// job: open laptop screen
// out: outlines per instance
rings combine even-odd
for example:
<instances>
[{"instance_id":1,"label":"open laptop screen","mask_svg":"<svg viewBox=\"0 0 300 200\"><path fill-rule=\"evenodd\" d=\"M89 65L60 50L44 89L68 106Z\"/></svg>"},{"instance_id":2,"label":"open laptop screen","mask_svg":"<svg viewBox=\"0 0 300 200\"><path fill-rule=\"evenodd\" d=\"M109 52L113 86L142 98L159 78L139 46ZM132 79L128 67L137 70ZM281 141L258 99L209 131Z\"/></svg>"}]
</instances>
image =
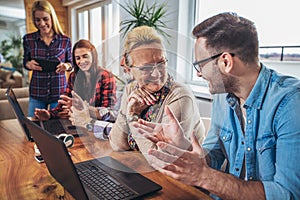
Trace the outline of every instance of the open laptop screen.
<instances>
[{"instance_id":1,"label":"open laptop screen","mask_svg":"<svg viewBox=\"0 0 300 200\"><path fill-rule=\"evenodd\" d=\"M45 130L41 128L28 119L24 119L24 120L34 139L43 157L48 169L51 174L64 188L68 190L71 195L76 199L115 199L115 196L120 195L119 190L115 190L116 188L112 186L111 182L117 183L114 185L119 188L127 188L131 194L120 199L135 199L142 196L159 191L162 187L133 170L134 169L129 168L118 161L108 156L82 162L74 164L63 142ZM92 185L96 186L97 192L94 190L90 190ZM91 177L83 176L84 172L88 172ZM94 179L101 181L95 185ZM106 188L112 188L111 190L107 191ZM80 176L76 171L80 170ZM105 190L107 194L102 194Z\"/></svg>"},{"instance_id":2,"label":"open laptop screen","mask_svg":"<svg viewBox=\"0 0 300 200\"><path fill-rule=\"evenodd\" d=\"M5 94L8 100L13 108L15 114L26 136L29 141L33 141L33 139L30 134L24 122L23 118L27 118L26 117L23 112L21 107L20 106L14 93L11 87L8 87L6 92Z\"/></svg>"},{"instance_id":3,"label":"open laptop screen","mask_svg":"<svg viewBox=\"0 0 300 200\"><path fill-rule=\"evenodd\" d=\"M63 186L75 197L79 199L88 199L86 194L76 172L74 165L70 165L72 162L64 143L60 140L37 125L30 120L26 118L24 122L28 128L35 139L35 141L41 153L49 171L51 174L58 182L63 183Z\"/></svg>"}]
</instances>

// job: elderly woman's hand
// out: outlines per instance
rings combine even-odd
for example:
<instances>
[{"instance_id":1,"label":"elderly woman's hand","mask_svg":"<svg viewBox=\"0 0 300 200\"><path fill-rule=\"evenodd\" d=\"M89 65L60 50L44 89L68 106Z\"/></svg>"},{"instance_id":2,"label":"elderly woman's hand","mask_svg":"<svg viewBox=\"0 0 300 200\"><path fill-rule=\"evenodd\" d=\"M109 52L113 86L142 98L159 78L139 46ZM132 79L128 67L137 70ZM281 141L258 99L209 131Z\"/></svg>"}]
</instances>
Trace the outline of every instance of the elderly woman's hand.
<instances>
[{"instance_id":1,"label":"elderly woman's hand","mask_svg":"<svg viewBox=\"0 0 300 200\"><path fill-rule=\"evenodd\" d=\"M127 111L126 115L131 115L135 114L140 115L141 112L148 107L154 104L155 104L156 99L155 96L146 90L142 88L139 88L131 93L128 99Z\"/></svg>"},{"instance_id":2,"label":"elderly woman's hand","mask_svg":"<svg viewBox=\"0 0 300 200\"><path fill-rule=\"evenodd\" d=\"M70 110L72 112L68 113L70 114L70 118L69 119L72 123L72 124L77 126L86 127L86 126L91 120L89 109L89 106L87 102L86 101L82 101L82 100L80 97L81 103L80 101L80 106L73 104ZM72 93L73 95L73 92Z\"/></svg>"},{"instance_id":3,"label":"elderly woman's hand","mask_svg":"<svg viewBox=\"0 0 300 200\"><path fill-rule=\"evenodd\" d=\"M165 106L165 113L167 114L168 118L168 122L164 123L156 123L148 122L144 120L140 119L136 122L133 122L133 127L137 128L137 132L144 136L146 138L155 143L160 142L158 141L166 142L166 143L174 145L182 149L190 149L191 147L191 143L185 138L183 130L180 124L172 110L171 110L169 106Z\"/></svg>"},{"instance_id":4,"label":"elderly woman's hand","mask_svg":"<svg viewBox=\"0 0 300 200\"><path fill-rule=\"evenodd\" d=\"M85 109L84 108L84 103L83 99L75 92L73 91L71 92L72 96L72 106L79 110Z\"/></svg>"}]
</instances>

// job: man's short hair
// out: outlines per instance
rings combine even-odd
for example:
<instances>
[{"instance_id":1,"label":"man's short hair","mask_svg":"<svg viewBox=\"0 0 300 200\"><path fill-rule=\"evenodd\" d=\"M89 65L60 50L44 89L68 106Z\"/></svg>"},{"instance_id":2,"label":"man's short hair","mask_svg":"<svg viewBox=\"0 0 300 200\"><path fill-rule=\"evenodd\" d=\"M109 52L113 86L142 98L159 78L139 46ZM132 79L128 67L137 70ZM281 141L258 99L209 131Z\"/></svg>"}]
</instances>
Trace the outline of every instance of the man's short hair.
<instances>
[{"instance_id":1,"label":"man's short hair","mask_svg":"<svg viewBox=\"0 0 300 200\"><path fill-rule=\"evenodd\" d=\"M194 27L193 31L193 35L197 38L201 37L206 38L206 45L207 49L213 53L219 53L225 51L227 51L236 55L244 62L254 63L258 61L258 37L256 28L253 22L234 13L230 12L224 12L226 13L221 13L207 19Z\"/></svg>"}]
</instances>

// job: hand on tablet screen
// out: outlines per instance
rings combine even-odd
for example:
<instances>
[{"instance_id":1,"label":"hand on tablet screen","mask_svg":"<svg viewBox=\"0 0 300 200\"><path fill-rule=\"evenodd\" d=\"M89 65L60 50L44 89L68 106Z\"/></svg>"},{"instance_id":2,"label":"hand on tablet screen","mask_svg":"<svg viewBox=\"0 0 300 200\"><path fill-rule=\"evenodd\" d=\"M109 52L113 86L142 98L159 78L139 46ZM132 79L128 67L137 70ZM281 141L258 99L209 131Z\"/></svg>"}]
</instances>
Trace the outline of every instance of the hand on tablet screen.
<instances>
[{"instance_id":1,"label":"hand on tablet screen","mask_svg":"<svg viewBox=\"0 0 300 200\"><path fill-rule=\"evenodd\" d=\"M42 69L43 72L52 72L56 71L56 67L60 64L60 61L56 60L49 60L37 58L34 60L39 64Z\"/></svg>"}]
</instances>

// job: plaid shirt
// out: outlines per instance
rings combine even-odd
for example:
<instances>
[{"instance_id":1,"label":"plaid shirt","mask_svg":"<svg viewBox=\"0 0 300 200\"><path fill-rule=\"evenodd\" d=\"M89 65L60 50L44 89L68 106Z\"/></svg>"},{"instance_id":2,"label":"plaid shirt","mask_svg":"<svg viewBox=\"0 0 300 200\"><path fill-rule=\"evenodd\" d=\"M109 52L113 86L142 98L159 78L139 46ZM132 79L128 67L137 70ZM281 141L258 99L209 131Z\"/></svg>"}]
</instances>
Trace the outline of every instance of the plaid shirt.
<instances>
[{"instance_id":1,"label":"plaid shirt","mask_svg":"<svg viewBox=\"0 0 300 200\"><path fill-rule=\"evenodd\" d=\"M27 70L26 63L31 60L37 58L41 58L50 60L57 59L61 62L68 63L72 63L71 44L70 38L64 35L56 34L53 39L49 46L48 46L42 41L40 36L39 31L33 33L27 34L23 37L23 44L24 52L23 65ZM66 85L66 79L64 71L58 74L55 72L42 72L33 70L32 76L30 84L30 96L36 99L47 102L53 102L58 100L60 95L64 93Z\"/></svg>"},{"instance_id":2,"label":"plaid shirt","mask_svg":"<svg viewBox=\"0 0 300 200\"><path fill-rule=\"evenodd\" d=\"M107 70L103 68L100 68L97 79L98 81L95 87L95 92L93 96L89 100L85 99L89 104L90 105L96 107L108 107L112 108L116 103L116 81L112 73ZM74 87L75 77L76 75L74 71L70 74L66 90L65 95L71 97L71 91L73 91ZM59 103L56 108L55 108L50 111L51 115L51 118L57 118L57 116L58 112L62 111L62 104Z\"/></svg>"}]
</instances>

